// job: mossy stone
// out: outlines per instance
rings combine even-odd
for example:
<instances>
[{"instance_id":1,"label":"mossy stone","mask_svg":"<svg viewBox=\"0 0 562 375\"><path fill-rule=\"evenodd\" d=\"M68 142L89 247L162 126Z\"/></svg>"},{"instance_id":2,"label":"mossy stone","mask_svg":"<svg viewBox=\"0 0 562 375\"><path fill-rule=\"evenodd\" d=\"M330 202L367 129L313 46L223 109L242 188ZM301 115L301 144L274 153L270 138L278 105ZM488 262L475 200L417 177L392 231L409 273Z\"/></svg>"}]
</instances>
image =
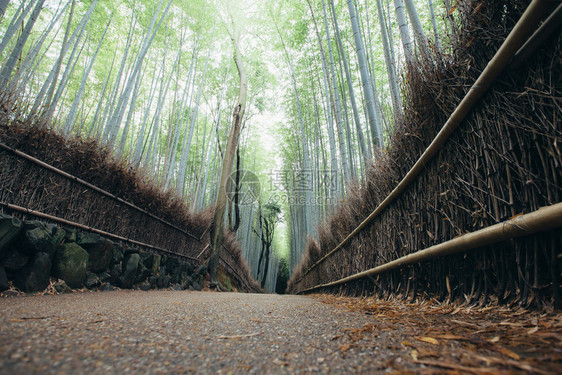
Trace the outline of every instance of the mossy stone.
<instances>
[{"instance_id":1,"label":"mossy stone","mask_svg":"<svg viewBox=\"0 0 562 375\"><path fill-rule=\"evenodd\" d=\"M72 288L79 288L83 287L87 276L88 253L76 243L65 243L59 250L56 255L53 270L53 275L65 281L68 286Z\"/></svg>"}]
</instances>

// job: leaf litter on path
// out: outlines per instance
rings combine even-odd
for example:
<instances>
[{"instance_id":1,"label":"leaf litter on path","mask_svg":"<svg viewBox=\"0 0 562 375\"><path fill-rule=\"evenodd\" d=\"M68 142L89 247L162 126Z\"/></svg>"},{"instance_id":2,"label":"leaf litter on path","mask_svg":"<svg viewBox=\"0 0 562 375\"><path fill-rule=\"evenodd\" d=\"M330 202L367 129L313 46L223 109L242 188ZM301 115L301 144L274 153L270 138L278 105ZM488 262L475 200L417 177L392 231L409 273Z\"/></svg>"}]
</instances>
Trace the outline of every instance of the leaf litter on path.
<instances>
[{"instance_id":1,"label":"leaf litter on path","mask_svg":"<svg viewBox=\"0 0 562 375\"><path fill-rule=\"evenodd\" d=\"M562 366L562 314L557 311L531 311L521 307L509 307L491 304L483 307L462 304L442 303L433 300L408 303L399 298L386 299L341 297L330 295L314 295L323 303L340 306L369 316L373 322L362 328L342 331L346 339L340 346L340 352L345 353L355 347L367 347L376 342L381 346L381 339L385 339L383 345L397 348L404 364L404 371L410 370L412 363L420 365L429 373L527 373L550 374L560 373Z\"/></svg>"}]
</instances>

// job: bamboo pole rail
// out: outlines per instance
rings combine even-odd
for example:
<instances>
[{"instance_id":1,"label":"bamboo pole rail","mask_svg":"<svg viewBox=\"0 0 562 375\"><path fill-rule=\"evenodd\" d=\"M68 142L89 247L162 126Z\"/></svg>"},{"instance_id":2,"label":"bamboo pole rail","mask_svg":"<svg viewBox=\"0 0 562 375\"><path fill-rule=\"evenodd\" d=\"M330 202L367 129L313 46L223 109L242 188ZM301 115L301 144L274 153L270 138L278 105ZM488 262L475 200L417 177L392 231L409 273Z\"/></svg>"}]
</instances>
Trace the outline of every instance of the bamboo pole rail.
<instances>
[{"instance_id":1,"label":"bamboo pole rail","mask_svg":"<svg viewBox=\"0 0 562 375\"><path fill-rule=\"evenodd\" d=\"M202 261L198 258L201 254L196 258L181 254L165 249L121 236L68 220L44 213L19 206L3 202L0 202L0 205L14 211L59 223L65 225L84 230L117 240L143 247L156 251L202 263ZM248 283L246 279L242 277L232 265L222 256L220 258L221 262L225 265L238 277L239 281L245 285L248 290L254 290ZM210 246L208 245L204 248L203 252ZM228 250L225 248L223 244L223 249Z\"/></svg>"},{"instance_id":2,"label":"bamboo pole rail","mask_svg":"<svg viewBox=\"0 0 562 375\"><path fill-rule=\"evenodd\" d=\"M338 251L377 217L393 202L399 197L418 176L433 157L438 153L449 137L465 119L479 101L490 88L498 77L502 73L513 57L536 30L538 24L550 7L549 0L533 0L493 57L489 62L469 91L458 105L434 139L409 171L387 197L377 206L375 210L335 247L306 270L296 283L301 281L308 273L332 255Z\"/></svg>"},{"instance_id":3,"label":"bamboo pole rail","mask_svg":"<svg viewBox=\"0 0 562 375\"><path fill-rule=\"evenodd\" d=\"M421 250L384 264L329 283L318 285L298 292L298 294L307 293L318 289L335 286L396 269L405 266L419 263L443 256L450 255L490 245L510 239L555 229L562 226L562 202L532 212L461 236L434 246Z\"/></svg>"},{"instance_id":4,"label":"bamboo pole rail","mask_svg":"<svg viewBox=\"0 0 562 375\"><path fill-rule=\"evenodd\" d=\"M237 276L240 283L245 285L244 286L249 290L247 291L255 291L255 289L249 285L249 284L245 278L241 277L239 273L236 270L230 263L226 261L222 255L220 255L220 261L230 269L232 273L233 273ZM225 246L223 244L222 247L223 249L227 250Z\"/></svg>"},{"instance_id":5,"label":"bamboo pole rail","mask_svg":"<svg viewBox=\"0 0 562 375\"><path fill-rule=\"evenodd\" d=\"M524 61L533 54L533 53L549 36L562 27L562 2L541 25L518 51L514 56L509 66L509 69L518 69Z\"/></svg>"},{"instance_id":6,"label":"bamboo pole rail","mask_svg":"<svg viewBox=\"0 0 562 375\"><path fill-rule=\"evenodd\" d=\"M111 233L85 225L47 214L45 213L33 210L23 207L4 202L0 202L0 206L3 206L13 211L53 221L62 224L88 231L107 237L128 243L154 250L200 262L200 260L183 254L176 253L172 251L131 239Z\"/></svg>"},{"instance_id":7,"label":"bamboo pole rail","mask_svg":"<svg viewBox=\"0 0 562 375\"><path fill-rule=\"evenodd\" d=\"M162 223L200 242L207 231L208 227L200 237L197 237L192 234L161 218L129 202L90 183L46 163L27 154L13 148L1 142L0 143L0 147L12 153L45 169L49 170L69 179L85 186L101 194L117 201Z\"/></svg>"}]
</instances>

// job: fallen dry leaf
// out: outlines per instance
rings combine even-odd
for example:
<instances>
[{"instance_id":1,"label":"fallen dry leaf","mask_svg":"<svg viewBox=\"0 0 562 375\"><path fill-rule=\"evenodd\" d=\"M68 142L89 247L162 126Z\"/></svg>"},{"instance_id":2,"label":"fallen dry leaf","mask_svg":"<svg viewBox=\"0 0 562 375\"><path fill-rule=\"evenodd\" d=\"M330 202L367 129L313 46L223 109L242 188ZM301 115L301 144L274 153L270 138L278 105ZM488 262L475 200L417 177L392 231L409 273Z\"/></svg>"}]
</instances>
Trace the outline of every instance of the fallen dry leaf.
<instances>
[{"instance_id":1,"label":"fallen dry leaf","mask_svg":"<svg viewBox=\"0 0 562 375\"><path fill-rule=\"evenodd\" d=\"M439 345L439 341L434 338L430 337L417 337L418 340L424 342L429 343L435 345Z\"/></svg>"},{"instance_id":2,"label":"fallen dry leaf","mask_svg":"<svg viewBox=\"0 0 562 375\"><path fill-rule=\"evenodd\" d=\"M386 346L402 353L399 357L409 364L417 363L435 367L423 370L426 374L445 373L523 373L554 374L559 373L562 356L562 313L548 310L536 311L525 309L516 304L503 306L494 301L485 306L473 305L459 301L447 304L436 299L427 299L414 302L407 302L401 297L382 299L371 297L363 299L353 299L346 297L323 297L327 303L339 304L358 312L368 311L372 321L376 323L376 329L368 324L361 328L350 328L343 331L349 345L340 347L344 353L352 347L365 348L369 347L376 348L377 332L385 332ZM408 373L409 367L403 367L393 362L387 365L400 373Z\"/></svg>"},{"instance_id":3,"label":"fallen dry leaf","mask_svg":"<svg viewBox=\"0 0 562 375\"><path fill-rule=\"evenodd\" d=\"M516 353L502 346L498 346L494 348L497 351L515 360L520 360L520 356Z\"/></svg>"},{"instance_id":4,"label":"fallen dry leaf","mask_svg":"<svg viewBox=\"0 0 562 375\"><path fill-rule=\"evenodd\" d=\"M416 360L415 363L427 365L429 366L445 368L455 370L463 371L469 373L479 374L484 373L489 374L492 372L486 368L482 368L470 367L459 365L452 363L440 361Z\"/></svg>"},{"instance_id":5,"label":"fallen dry leaf","mask_svg":"<svg viewBox=\"0 0 562 375\"><path fill-rule=\"evenodd\" d=\"M482 328L478 326L478 325L462 321L456 319L452 319L451 322L454 323L464 326L477 329Z\"/></svg>"},{"instance_id":6,"label":"fallen dry leaf","mask_svg":"<svg viewBox=\"0 0 562 375\"><path fill-rule=\"evenodd\" d=\"M504 325L514 327L520 328L524 327L524 324L520 323L515 323L507 321L503 321L498 324L500 325Z\"/></svg>"},{"instance_id":7,"label":"fallen dry leaf","mask_svg":"<svg viewBox=\"0 0 562 375\"><path fill-rule=\"evenodd\" d=\"M536 326L535 327L528 330L527 333L527 334L531 335L535 333L540 329L538 328L540 327Z\"/></svg>"},{"instance_id":8,"label":"fallen dry leaf","mask_svg":"<svg viewBox=\"0 0 562 375\"><path fill-rule=\"evenodd\" d=\"M444 335L437 335L436 337L441 339L448 340L469 340L469 339L463 336L447 334L442 334Z\"/></svg>"},{"instance_id":9,"label":"fallen dry leaf","mask_svg":"<svg viewBox=\"0 0 562 375\"><path fill-rule=\"evenodd\" d=\"M350 344L344 344L340 346L339 345L339 349L341 353L346 353L350 348L351 350L352 345Z\"/></svg>"},{"instance_id":10,"label":"fallen dry leaf","mask_svg":"<svg viewBox=\"0 0 562 375\"><path fill-rule=\"evenodd\" d=\"M442 353L442 351L440 350L438 350L439 352L421 347L419 348L417 348L419 358L431 357L436 358L440 358ZM439 348L437 347L431 347L434 348Z\"/></svg>"}]
</instances>

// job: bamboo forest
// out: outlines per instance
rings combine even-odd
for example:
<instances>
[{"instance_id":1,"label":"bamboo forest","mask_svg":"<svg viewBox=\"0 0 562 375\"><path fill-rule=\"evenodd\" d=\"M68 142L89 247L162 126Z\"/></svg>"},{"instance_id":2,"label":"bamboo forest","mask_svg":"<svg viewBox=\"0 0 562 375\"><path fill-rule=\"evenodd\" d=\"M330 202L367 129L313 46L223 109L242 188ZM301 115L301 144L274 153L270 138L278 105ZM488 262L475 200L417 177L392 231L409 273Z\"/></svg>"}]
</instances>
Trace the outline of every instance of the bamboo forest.
<instances>
[{"instance_id":1,"label":"bamboo forest","mask_svg":"<svg viewBox=\"0 0 562 375\"><path fill-rule=\"evenodd\" d=\"M555 0L0 0L0 322L0 373L124 373L472 373L476 372L557 373L562 356L560 315L562 268L562 125L562 6ZM70 326L76 329L38 345L54 331Z\"/></svg>"}]
</instances>

